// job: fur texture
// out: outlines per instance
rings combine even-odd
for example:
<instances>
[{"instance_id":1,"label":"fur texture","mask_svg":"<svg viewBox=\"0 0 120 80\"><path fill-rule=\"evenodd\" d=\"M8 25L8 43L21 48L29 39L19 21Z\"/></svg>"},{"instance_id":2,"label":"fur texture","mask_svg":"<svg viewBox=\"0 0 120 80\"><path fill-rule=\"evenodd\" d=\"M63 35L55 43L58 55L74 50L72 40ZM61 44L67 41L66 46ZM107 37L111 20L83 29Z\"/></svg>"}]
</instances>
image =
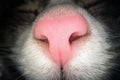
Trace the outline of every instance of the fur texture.
<instances>
[{"instance_id":1,"label":"fur texture","mask_svg":"<svg viewBox=\"0 0 120 80\"><path fill-rule=\"evenodd\" d=\"M5 19L4 24L7 20L7 23L6 28L2 28L4 29L6 33L2 32L0 33L4 33L4 36L9 36L4 38L2 38L6 46L1 49L2 55L1 53L2 59L2 71L1 80L31 80L118 80L120 79L116 76L119 76L120 72L119 63L120 58L119 49L119 37L115 37L116 33L117 35L119 34L118 29L117 31L119 24L116 22L119 20L114 21L113 23L116 23L117 26L114 25L107 27L113 21L109 20L112 18L106 18L108 19L102 21L102 19L107 17L104 15L103 17L102 10L103 12L105 11L100 9L104 7L106 6L103 5L107 4L107 1L103 2L98 0L98 3L94 0L90 2L85 2L81 0L82 4L78 4L85 8L87 9L85 11L83 8L79 8L79 11L85 18L88 21L91 34L90 35L88 39L86 39L85 43L84 43L77 48L76 48L75 52L76 56L67 64L63 67L62 68L62 69L51 61L44 53L47 53L44 49L42 44L40 43L38 44L36 40L34 38L32 32L33 24L37 17L37 13L39 17L40 16L39 14L42 10L42 5L38 4L36 5L37 1L30 1L26 0L26 1L21 2L20 6L16 6L13 10L13 8L10 9L14 11L10 13L13 16L8 16L8 19ZM96 9L96 5L91 7L91 3L97 3L97 7ZM30 2L36 6L31 8ZM48 2L43 3L47 5ZM3 51L3 48L7 49ZM95 17L99 15L100 17ZM117 41L117 44L114 43ZM40 3L39 0L38 3ZM99 10L95 11L97 9ZM106 22L106 24L103 23ZM116 30L115 32L113 31ZM112 34L113 36L110 35ZM11 73L13 74L8 74Z\"/></svg>"}]
</instances>

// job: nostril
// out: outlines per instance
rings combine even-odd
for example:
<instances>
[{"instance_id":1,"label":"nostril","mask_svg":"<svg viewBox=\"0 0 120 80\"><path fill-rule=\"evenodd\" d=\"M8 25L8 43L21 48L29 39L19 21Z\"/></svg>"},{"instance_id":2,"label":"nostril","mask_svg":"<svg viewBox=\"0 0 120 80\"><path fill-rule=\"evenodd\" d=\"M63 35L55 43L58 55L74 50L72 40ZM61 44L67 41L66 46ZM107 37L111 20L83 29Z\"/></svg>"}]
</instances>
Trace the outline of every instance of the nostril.
<instances>
[{"instance_id":1,"label":"nostril","mask_svg":"<svg viewBox=\"0 0 120 80\"><path fill-rule=\"evenodd\" d=\"M40 41L45 43L49 43L48 39L39 39Z\"/></svg>"},{"instance_id":2,"label":"nostril","mask_svg":"<svg viewBox=\"0 0 120 80\"><path fill-rule=\"evenodd\" d=\"M48 43L49 45L49 41L47 37L42 35L41 35L39 39L38 40L44 43Z\"/></svg>"},{"instance_id":3,"label":"nostril","mask_svg":"<svg viewBox=\"0 0 120 80\"><path fill-rule=\"evenodd\" d=\"M75 33L72 33L69 39L69 42L70 44L75 41L81 38L83 36L81 35L77 32L73 32Z\"/></svg>"}]
</instances>

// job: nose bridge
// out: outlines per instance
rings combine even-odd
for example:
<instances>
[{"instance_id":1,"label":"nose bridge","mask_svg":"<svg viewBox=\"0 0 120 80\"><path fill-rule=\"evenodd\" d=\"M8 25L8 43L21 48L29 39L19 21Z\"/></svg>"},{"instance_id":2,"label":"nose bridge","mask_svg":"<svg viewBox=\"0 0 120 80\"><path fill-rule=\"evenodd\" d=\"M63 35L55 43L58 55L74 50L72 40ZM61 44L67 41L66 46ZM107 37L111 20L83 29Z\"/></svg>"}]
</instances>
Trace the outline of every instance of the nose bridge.
<instances>
[{"instance_id":1,"label":"nose bridge","mask_svg":"<svg viewBox=\"0 0 120 80\"><path fill-rule=\"evenodd\" d=\"M55 33L54 36L55 37L51 38L52 37L48 38L49 42L49 49L51 56L52 60L53 58L56 63L64 65L70 58L72 55L71 47L69 41L69 35L66 35L69 33L65 32L67 33L63 35L61 34L62 32L62 30L58 30L60 31L57 31L56 35Z\"/></svg>"}]
</instances>

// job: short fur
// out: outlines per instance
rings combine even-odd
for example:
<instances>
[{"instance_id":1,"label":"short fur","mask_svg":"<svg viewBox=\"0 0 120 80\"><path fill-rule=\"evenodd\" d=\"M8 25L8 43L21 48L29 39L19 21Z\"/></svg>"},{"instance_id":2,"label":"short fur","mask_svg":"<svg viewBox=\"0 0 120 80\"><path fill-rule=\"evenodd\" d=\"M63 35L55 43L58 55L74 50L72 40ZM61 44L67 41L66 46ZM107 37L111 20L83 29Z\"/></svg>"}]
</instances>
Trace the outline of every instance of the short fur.
<instances>
[{"instance_id":1,"label":"short fur","mask_svg":"<svg viewBox=\"0 0 120 80\"><path fill-rule=\"evenodd\" d=\"M112 21L111 17L114 18L112 15L107 16L107 18L105 14L102 14L102 12L106 13L109 12L110 10L107 11L105 4L106 5L110 6L110 3L106 1L93 0L93 1L89 2L85 2L81 0L82 4L77 4L77 7L79 11L85 18L88 22L90 28L91 34L91 35L86 41L86 43L76 49L76 57L72 59L70 63L66 64L62 69L51 61L48 57L43 54L47 52L45 52L41 44L38 45L32 34L32 28L34 27L33 25L38 16L40 16L42 11L47 11L47 9L46 4L50 2L46 2L43 4L36 4L41 2L38 0L34 1L30 0L32 1L24 0L26 1L21 2L13 8L12 6L10 9L11 11L9 16L6 16L2 22L8 24L4 24L2 25L6 27L1 29L6 31L4 32L1 31L2 35L4 33L2 40L5 44L1 43L4 45L0 48L2 60L1 76L1 80L54 80L119 80L120 68L120 61L119 63L120 57L119 50L120 46L119 42L119 25L120 27L118 20ZM74 6L76 3L74 4L70 2L66 5ZM114 14L116 15L120 11L116 9ZM33 8L30 8L32 4L37 5ZM85 8L85 9L78 7L78 5L79 5ZM112 1L111 2L112 4L116 4L116 2ZM49 8L50 10L52 6L49 3ZM54 7L56 3L55 1L54 5ZM45 7L46 8L42 8L40 7ZM119 15L116 17L120 17ZM63 4L62 7L64 7ZM114 9L115 8L111 6ZM100 9L103 8L103 10ZM5 13L5 11L2 12ZM81 50L78 49L81 48ZM117 35L118 37L115 36ZM6 36L5 38L3 37Z\"/></svg>"}]
</instances>

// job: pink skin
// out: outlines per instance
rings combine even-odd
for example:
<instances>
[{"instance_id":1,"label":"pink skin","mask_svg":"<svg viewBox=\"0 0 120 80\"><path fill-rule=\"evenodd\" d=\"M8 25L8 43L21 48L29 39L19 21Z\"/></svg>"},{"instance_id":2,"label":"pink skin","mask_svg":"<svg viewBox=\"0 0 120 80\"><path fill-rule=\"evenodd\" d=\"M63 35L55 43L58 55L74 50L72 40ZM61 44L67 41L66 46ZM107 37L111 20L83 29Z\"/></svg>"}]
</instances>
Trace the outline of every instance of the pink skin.
<instances>
[{"instance_id":1,"label":"pink skin","mask_svg":"<svg viewBox=\"0 0 120 80\"><path fill-rule=\"evenodd\" d=\"M73 51L73 45L71 45L73 41L74 42L75 41L77 37L84 36L88 31L88 26L87 22L83 16L79 14L77 15L72 15L74 14L70 15L70 14L66 16L52 18L52 19L44 17L40 18L36 21L36 23L34 27L34 31L33 33L35 38L37 39L48 40L48 42L45 42L48 44L49 52L50 55L52 60L57 64L60 65L64 65L71 60L74 54ZM71 43L70 41L71 38ZM78 45L77 43L76 45Z\"/></svg>"}]
</instances>

